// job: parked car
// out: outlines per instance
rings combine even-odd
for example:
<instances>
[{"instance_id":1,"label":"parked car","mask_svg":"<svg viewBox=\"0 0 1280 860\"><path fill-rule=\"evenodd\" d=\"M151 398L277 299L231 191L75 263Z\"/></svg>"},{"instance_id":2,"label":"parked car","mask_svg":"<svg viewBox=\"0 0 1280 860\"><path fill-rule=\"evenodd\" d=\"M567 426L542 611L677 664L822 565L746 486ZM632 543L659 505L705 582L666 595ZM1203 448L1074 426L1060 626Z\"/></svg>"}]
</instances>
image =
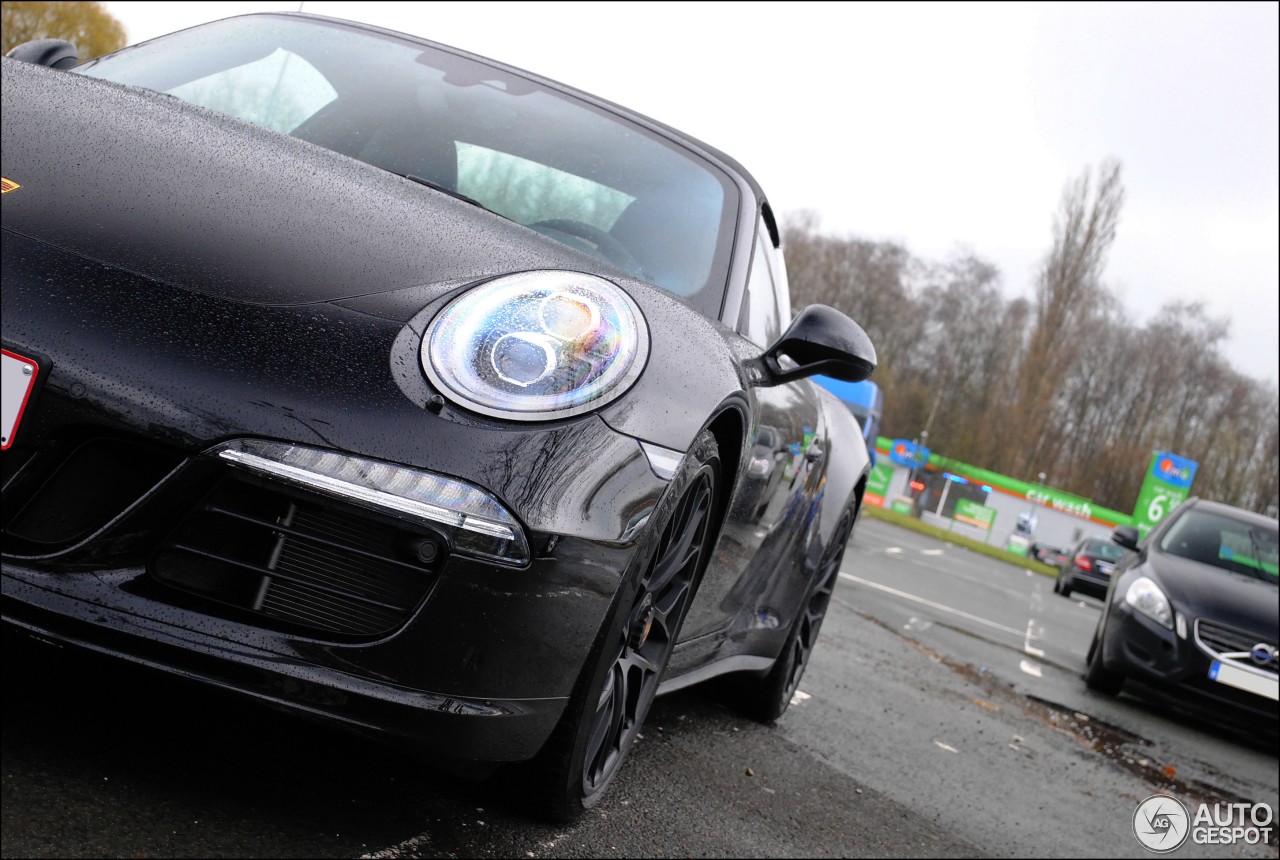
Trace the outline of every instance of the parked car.
<instances>
[{"instance_id":1,"label":"parked car","mask_svg":"<svg viewBox=\"0 0 1280 860\"><path fill-rule=\"evenodd\" d=\"M1054 567L1060 566L1067 556L1067 550L1062 548L1037 542L1033 542L1027 549L1028 557Z\"/></svg>"},{"instance_id":2,"label":"parked car","mask_svg":"<svg viewBox=\"0 0 1280 860\"><path fill-rule=\"evenodd\" d=\"M1262 727L1276 731L1277 697L1277 644L1280 640L1280 601L1277 586L1277 519L1193 497L1174 510L1139 545L1134 528L1117 527L1113 538L1120 546L1136 551L1117 570L1088 650L1085 680L1090 688L1108 694L1118 694L1127 678L1136 678L1236 714L1263 718Z\"/></svg>"},{"instance_id":3,"label":"parked car","mask_svg":"<svg viewBox=\"0 0 1280 860\"><path fill-rule=\"evenodd\" d=\"M517 69L405 34L311 15L262 13L198 26L74 66L74 46L46 41L16 47L3 62L3 621L42 640L82 645L446 758L529 782L525 796L555 818L570 818L598 802L636 738L655 695L733 672L741 705L763 721L783 714L812 652L867 480L868 455L854 417L807 376L863 380L877 361L870 340L851 319L823 305L792 315L778 223L760 185L728 155L634 112ZM792 480L771 482L773 520L763 524L733 515L747 482L756 448L801 450Z\"/></svg>"},{"instance_id":4,"label":"parked car","mask_svg":"<svg viewBox=\"0 0 1280 860\"><path fill-rule=\"evenodd\" d=\"M1069 596L1076 590L1100 599L1104 597L1117 564L1125 557L1126 549L1102 538L1090 537L1081 540L1072 548L1059 556L1058 565L1059 570L1055 580L1054 591L1064 596Z\"/></svg>"}]
</instances>

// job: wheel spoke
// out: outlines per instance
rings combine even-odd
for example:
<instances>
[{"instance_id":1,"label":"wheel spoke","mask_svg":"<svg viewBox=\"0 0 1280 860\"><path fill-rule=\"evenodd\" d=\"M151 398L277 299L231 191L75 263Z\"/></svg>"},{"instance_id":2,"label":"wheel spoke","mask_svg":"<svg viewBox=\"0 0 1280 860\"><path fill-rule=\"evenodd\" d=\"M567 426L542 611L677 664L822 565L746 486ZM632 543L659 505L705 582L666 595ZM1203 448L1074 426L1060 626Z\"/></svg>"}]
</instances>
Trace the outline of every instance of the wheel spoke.
<instances>
[{"instance_id":1,"label":"wheel spoke","mask_svg":"<svg viewBox=\"0 0 1280 860\"><path fill-rule=\"evenodd\" d=\"M589 785L596 785L611 769L611 760L618 749L622 716L623 692L619 667L615 664L608 677L593 722L593 727L586 751L584 777Z\"/></svg>"},{"instance_id":2,"label":"wheel spoke","mask_svg":"<svg viewBox=\"0 0 1280 860\"><path fill-rule=\"evenodd\" d=\"M686 514L684 522L674 521L669 528L673 530L680 525L679 531L663 542L665 549L656 563L647 588L652 594L660 594L673 577L688 567L698 556L702 547L703 527L709 507L709 493L704 485L696 495L697 507L690 511L681 511Z\"/></svg>"},{"instance_id":3,"label":"wheel spoke","mask_svg":"<svg viewBox=\"0 0 1280 860\"><path fill-rule=\"evenodd\" d=\"M621 632L622 644L613 659L593 712L583 760L583 788L589 795L607 783L629 747L652 698L672 648L683 609L691 594L698 563L704 552L712 498L712 481L703 473L684 494L662 532L647 571L632 601Z\"/></svg>"}]
</instances>

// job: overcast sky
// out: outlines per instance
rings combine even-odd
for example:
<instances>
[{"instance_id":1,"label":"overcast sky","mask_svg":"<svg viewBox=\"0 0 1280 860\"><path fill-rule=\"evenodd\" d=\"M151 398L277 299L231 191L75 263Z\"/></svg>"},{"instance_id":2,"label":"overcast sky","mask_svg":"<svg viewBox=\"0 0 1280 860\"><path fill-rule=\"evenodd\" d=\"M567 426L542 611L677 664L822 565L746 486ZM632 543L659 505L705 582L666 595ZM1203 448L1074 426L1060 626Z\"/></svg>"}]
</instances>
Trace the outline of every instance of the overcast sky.
<instances>
[{"instance_id":1,"label":"overcast sky","mask_svg":"<svg viewBox=\"0 0 1280 860\"><path fill-rule=\"evenodd\" d=\"M962 246L999 266L1007 295L1032 297L1035 267L1050 245L1053 218L1066 183L1111 156L1122 161L1126 199L1105 279L1140 325L1167 301L1201 301L1212 317L1231 320L1224 354L1242 373L1274 383L1280 378L1280 10L1276 3L877 4L716 2L706 3L516 2L306 2L302 11L373 23L479 53L589 91L681 129L730 154L756 176L779 213L814 210L824 233L901 241L916 256L941 261ZM130 44L180 28L245 12L299 8L298 2L108 2L103 5L126 26Z\"/></svg>"}]
</instances>

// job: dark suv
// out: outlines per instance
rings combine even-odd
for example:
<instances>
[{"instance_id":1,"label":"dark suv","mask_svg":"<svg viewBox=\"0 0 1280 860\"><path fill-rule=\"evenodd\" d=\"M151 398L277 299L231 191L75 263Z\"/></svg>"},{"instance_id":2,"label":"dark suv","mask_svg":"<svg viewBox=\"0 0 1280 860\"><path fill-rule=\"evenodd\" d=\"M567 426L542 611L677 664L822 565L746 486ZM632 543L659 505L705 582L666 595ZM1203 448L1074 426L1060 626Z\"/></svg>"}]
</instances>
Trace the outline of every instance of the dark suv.
<instances>
[{"instance_id":1,"label":"dark suv","mask_svg":"<svg viewBox=\"0 0 1280 860\"><path fill-rule=\"evenodd\" d=\"M1280 601L1277 594L1277 519L1193 497L1182 504L1140 544L1132 527L1116 528L1113 538L1120 546L1137 551L1118 566L1088 652L1085 681L1092 690L1116 694L1129 676L1207 701L1217 711L1225 704L1230 710L1264 718L1253 727L1275 730L1278 693L1277 644L1280 639Z\"/></svg>"}]
</instances>

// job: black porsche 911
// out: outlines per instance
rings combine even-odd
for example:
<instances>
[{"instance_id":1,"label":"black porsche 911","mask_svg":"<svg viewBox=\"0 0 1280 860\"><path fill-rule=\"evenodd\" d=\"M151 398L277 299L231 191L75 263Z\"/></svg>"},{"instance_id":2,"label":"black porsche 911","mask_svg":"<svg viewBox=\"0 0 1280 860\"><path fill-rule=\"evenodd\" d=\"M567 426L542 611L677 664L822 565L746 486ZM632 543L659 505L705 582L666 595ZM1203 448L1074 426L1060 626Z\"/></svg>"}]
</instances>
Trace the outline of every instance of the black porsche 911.
<instances>
[{"instance_id":1,"label":"black porsche 911","mask_svg":"<svg viewBox=\"0 0 1280 860\"><path fill-rule=\"evenodd\" d=\"M3 612L6 628L134 661L346 726L426 755L482 764L527 781L544 812L566 819L597 803L635 739L654 696L722 675L752 716L772 721L787 708L815 642L868 477L868 454L852 414L806 376L865 379L877 360L864 331L837 310L814 305L792 317L778 224L757 182L728 156L643 116L520 70L400 33L301 13L236 17L165 36L77 66L73 46L47 39L17 47L3 61ZM774 481L748 480L762 433L769 449L793 452Z\"/></svg>"},{"instance_id":2,"label":"black porsche 911","mask_svg":"<svg viewBox=\"0 0 1280 860\"><path fill-rule=\"evenodd\" d=\"M1184 501L1139 544L1136 529L1118 526L1112 539L1130 552L1118 565L1105 596L1105 604L1087 653L1085 681L1091 689L1114 696L1130 677L1171 691L1194 707L1206 704L1213 713L1236 723L1242 717L1256 734L1276 736L1280 631L1278 528L1276 519L1196 497Z\"/></svg>"}]
</instances>

